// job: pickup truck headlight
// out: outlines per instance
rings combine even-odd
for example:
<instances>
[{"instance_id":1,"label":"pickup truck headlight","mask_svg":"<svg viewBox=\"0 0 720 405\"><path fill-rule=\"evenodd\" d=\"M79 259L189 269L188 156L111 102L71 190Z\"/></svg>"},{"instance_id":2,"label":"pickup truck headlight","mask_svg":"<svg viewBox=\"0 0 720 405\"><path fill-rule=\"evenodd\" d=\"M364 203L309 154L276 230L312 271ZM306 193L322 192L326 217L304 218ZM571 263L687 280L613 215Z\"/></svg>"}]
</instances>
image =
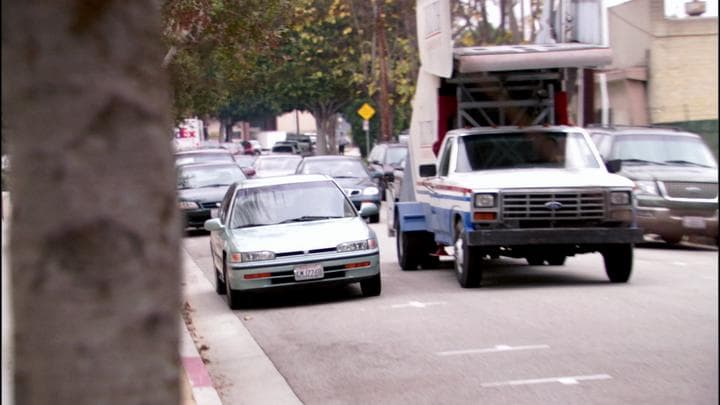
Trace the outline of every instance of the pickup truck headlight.
<instances>
[{"instance_id":1,"label":"pickup truck headlight","mask_svg":"<svg viewBox=\"0 0 720 405\"><path fill-rule=\"evenodd\" d=\"M490 208L495 206L495 194L474 194L474 206L477 208Z\"/></svg>"},{"instance_id":2,"label":"pickup truck headlight","mask_svg":"<svg viewBox=\"0 0 720 405\"><path fill-rule=\"evenodd\" d=\"M269 260L273 260L275 257L275 253L268 251L257 251L253 252L241 252L231 253L230 257L230 261L234 263L249 262Z\"/></svg>"},{"instance_id":3,"label":"pickup truck headlight","mask_svg":"<svg viewBox=\"0 0 720 405\"><path fill-rule=\"evenodd\" d=\"M372 187L367 187L363 189L362 194L365 195L375 195L379 193L379 189L376 187L374 187L370 186Z\"/></svg>"},{"instance_id":4,"label":"pickup truck headlight","mask_svg":"<svg viewBox=\"0 0 720 405\"><path fill-rule=\"evenodd\" d=\"M199 205L195 202L191 201L179 201L178 203L178 207L185 210L192 209L198 209Z\"/></svg>"},{"instance_id":5,"label":"pickup truck headlight","mask_svg":"<svg viewBox=\"0 0 720 405\"><path fill-rule=\"evenodd\" d=\"M377 248L377 239L369 239L367 240L355 241L349 242L345 242L337 245L336 249L339 253L355 251L362 250L366 250L373 249Z\"/></svg>"},{"instance_id":6,"label":"pickup truck headlight","mask_svg":"<svg viewBox=\"0 0 720 405\"><path fill-rule=\"evenodd\" d=\"M611 192L610 199L612 205L630 205L631 201L631 196L629 191L617 191Z\"/></svg>"},{"instance_id":7,"label":"pickup truck headlight","mask_svg":"<svg viewBox=\"0 0 720 405\"><path fill-rule=\"evenodd\" d=\"M654 195L659 195L658 189L655 181L640 180L636 180L635 183L636 189L639 194Z\"/></svg>"}]
</instances>

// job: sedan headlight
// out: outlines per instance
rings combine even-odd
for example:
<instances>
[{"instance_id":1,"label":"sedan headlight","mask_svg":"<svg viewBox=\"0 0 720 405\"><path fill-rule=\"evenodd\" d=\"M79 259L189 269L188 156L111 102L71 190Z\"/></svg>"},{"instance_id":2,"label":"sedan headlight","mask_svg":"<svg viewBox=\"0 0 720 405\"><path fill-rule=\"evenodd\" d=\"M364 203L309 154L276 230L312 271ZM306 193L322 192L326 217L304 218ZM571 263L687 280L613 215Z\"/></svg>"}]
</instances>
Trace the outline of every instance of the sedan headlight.
<instances>
[{"instance_id":1,"label":"sedan headlight","mask_svg":"<svg viewBox=\"0 0 720 405\"><path fill-rule=\"evenodd\" d=\"M474 206L477 208L490 208L495 206L495 194L474 194Z\"/></svg>"},{"instance_id":2,"label":"sedan headlight","mask_svg":"<svg viewBox=\"0 0 720 405\"><path fill-rule=\"evenodd\" d=\"M377 239L369 239L367 240L355 241L349 242L345 242L337 245L336 249L339 253L355 251L373 249L377 248Z\"/></svg>"},{"instance_id":3,"label":"sedan headlight","mask_svg":"<svg viewBox=\"0 0 720 405\"><path fill-rule=\"evenodd\" d=\"M185 210L190 209L198 209L199 205L195 202L191 201L179 201L178 203L178 207Z\"/></svg>"},{"instance_id":4,"label":"sedan headlight","mask_svg":"<svg viewBox=\"0 0 720 405\"><path fill-rule=\"evenodd\" d=\"M641 180L636 180L635 183L636 189L639 194L655 195L659 195L659 193L655 181Z\"/></svg>"},{"instance_id":5,"label":"sedan headlight","mask_svg":"<svg viewBox=\"0 0 720 405\"><path fill-rule=\"evenodd\" d=\"M617 191L611 192L610 199L612 205L630 205L631 201L631 195L629 191Z\"/></svg>"},{"instance_id":6,"label":"sedan headlight","mask_svg":"<svg viewBox=\"0 0 720 405\"><path fill-rule=\"evenodd\" d=\"M363 189L362 194L365 195L374 195L379 193L379 189L376 187L370 186L372 187L367 187Z\"/></svg>"},{"instance_id":7,"label":"sedan headlight","mask_svg":"<svg viewBox=\"0 0 720 405\"><path fill-rule=\"evenodd\" d=\"M249 262L259 261L272 260L275 258L275 253L268 251L257 251L253 252L241 252L231 253L230 257L230 261L234 263Z\"/></svg>"}]
</instances>

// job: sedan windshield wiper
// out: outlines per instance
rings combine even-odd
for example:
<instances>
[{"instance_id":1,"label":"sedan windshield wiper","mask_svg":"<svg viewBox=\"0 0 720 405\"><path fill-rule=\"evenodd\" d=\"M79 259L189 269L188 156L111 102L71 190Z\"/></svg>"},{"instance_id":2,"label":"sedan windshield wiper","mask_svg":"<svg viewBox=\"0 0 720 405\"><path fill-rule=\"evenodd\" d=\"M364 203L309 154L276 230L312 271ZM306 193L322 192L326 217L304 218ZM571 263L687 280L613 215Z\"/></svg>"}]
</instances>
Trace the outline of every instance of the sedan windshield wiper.
<instances>
[{"instance_id":1,"label":"sedan windshield wiper","mask_svg":"<svg viewBox=\"0 0 720 405\"><path fill-rule=\"evenodd\" d=\"M636 163L645 164L664 165L666 165L664 163L652 161L645 160L641 159L632 158L630 159L619 159L622 160L624 162Z\"/></svg>"},{"instance_id":2,"label":"sedan windshield wiper","mask_svg":"<svg viewBox=\"0 0 720 405\"><path fill-rule=\"evenodd\" d=\"M303 222L321 220L336 218L343 218L339 216L302 216L300 217L294 218L282 221L277 224L282 224L296 222Z\"/></svg>"},{"instance_id":3,"label":"sedan windshield wiper","mask_svg":"<svg viewBox=\"0 0 720 405\"><path fill-rule=\"evenodd\" d=\"M683 160L669 160L664 162L667 164L685 164L697 166L710 168L712 166L704 165L699 163Z\"/></svg>"}]
</instances>

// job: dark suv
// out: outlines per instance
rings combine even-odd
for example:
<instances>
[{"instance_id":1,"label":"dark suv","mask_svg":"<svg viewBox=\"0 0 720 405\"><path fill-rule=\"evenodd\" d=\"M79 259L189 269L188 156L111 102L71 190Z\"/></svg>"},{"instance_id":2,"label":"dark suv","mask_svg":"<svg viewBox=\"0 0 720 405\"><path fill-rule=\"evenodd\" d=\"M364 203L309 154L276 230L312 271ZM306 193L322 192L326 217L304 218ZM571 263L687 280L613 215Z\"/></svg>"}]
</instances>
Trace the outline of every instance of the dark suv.
<instances>
[{"instance_id":1,"label":"dark suv","mask_svg":"<svg viewBox=\"0 0 720 405\"><path fill-rule=\"evenodd\" d=\"M679 243L684 236L700 236L714 238L717 244L718 232L718 170L715 158L700 136L686 131L662 127L592 127L587 129L605 161L622 160L621 174L635 182L635 193L637 197L637 224L643 228L645 233L658 235L668 243Z\"/></svg>"},{"instance_id":2,"label":"dark suv","mask_svg":"<svg viewBox=\"0 0 720 405\"><path fill-rule=\"evenodd\" d=\"M377 179L378 188L380 189L380 194L383 201L386 199L385 192L388 182L392 182L393 171L402 166L402 163L407 155L408 145L403 143L381 143L375 145L368 156L368 168L372 177Z\"/></svg>"}]
</instances>

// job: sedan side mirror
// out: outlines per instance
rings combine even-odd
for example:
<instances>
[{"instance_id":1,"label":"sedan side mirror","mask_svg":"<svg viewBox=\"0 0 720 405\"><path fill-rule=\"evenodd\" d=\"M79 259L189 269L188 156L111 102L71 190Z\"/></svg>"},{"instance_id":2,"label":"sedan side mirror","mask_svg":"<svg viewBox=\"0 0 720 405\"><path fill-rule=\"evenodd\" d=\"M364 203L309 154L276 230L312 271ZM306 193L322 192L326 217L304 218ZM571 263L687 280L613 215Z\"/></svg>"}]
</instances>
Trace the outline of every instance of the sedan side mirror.
<instances>
[{"instance_id":1,"label":"sedan side mirror","mask_svg":"<svg viewBox=\"0 0 720 405\"><path fill-rule=\"evenodd\" d=\"M219 218L212 218L212 219L206 220L204 224L204 229L208 231L217 231L223 229L224 227Z\"/></svg>"},{"instance_id":2,"label":"sedan side mirror","mask_svg":"<svg viewBox=\"0 0 720 405\"><path fill-rule=\"evenodd\" d=\"M606 162L605 163L607 170L611 173L619 173L622 168L622 160L617 159L615 160L610 160Z\"/></svg>"}]
</instances>

